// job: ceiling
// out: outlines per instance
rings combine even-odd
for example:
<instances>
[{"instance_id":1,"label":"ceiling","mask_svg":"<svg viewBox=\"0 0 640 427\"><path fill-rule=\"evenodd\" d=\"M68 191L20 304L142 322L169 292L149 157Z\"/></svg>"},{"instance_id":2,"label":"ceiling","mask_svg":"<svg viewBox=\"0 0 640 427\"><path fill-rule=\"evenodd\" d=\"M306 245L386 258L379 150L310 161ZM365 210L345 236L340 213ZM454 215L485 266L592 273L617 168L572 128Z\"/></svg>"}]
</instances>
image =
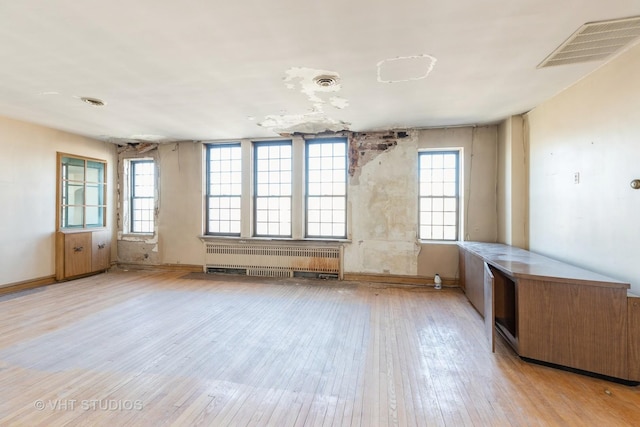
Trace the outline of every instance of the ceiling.
<instances>
[{"instance_id":1,"label":"ceiling","mask_svg":"<svg viewBox=\"0 0 640 427\"><path fill-rule=\"evenodd\" d=\"M284 133L350 129L364 131L494 123L510 115L526 112L604 64L600 61L538 69L537 65L584 23L640 15L639 0L537 0L456 0L323 0L239 0L227 2L206 0L82 0L0 1L0 114L112 142L145 141L210 140L274 136ZM333 76L336 84L325 87L314 85L313 78L319 75ZM92 97L106 101L103 107L90 106L79 98Z\"/></svg>"}]
</instances>

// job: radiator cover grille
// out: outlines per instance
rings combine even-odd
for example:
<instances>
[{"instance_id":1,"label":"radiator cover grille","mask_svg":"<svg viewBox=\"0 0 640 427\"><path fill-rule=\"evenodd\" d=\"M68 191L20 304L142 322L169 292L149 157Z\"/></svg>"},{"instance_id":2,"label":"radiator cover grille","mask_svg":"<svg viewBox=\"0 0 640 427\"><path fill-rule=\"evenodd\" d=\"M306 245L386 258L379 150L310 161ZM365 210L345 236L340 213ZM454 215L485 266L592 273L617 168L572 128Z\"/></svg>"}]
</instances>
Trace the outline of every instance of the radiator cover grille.
<instances>
[{"instance_id":1,"label":"radiator cover grille","mask_svg":"<svg viewBox=\"0 0 640 427\"><path fill-rule=\"evenodd\" d=\"M340 245L330 246L315 246L288 244L289 245L260 243L231 243L205 242L205 271L216 269L245 270L247 275L254 276L283 277L292 277L295 272L307 272L336 275L341 278L342 251Z\"/></svg>"}]
</instances>

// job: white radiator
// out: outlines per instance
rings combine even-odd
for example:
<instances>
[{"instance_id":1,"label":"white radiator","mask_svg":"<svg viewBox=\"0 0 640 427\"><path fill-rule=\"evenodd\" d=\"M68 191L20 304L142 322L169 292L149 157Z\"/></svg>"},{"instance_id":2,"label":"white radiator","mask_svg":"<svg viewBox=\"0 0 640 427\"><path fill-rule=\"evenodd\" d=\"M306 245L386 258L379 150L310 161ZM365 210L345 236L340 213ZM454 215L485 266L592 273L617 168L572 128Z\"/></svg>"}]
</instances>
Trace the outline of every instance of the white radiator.
<instances>
[{"instance_id":1,"label":"white radiator","mask_svg":"<svg viewBox=\"0 0 640 427\"><path fill-rule=\"evenodd\" d=\"M304 244L282 244L255 242L233 243L209 242L205 241L205 271L233 271L243 273L250 276L293 277L296 272L305 273L315 273L319 276L326 275L336 276L342 280L342 245L326 246L311 246Z\"/></svg>"}]
</instances>

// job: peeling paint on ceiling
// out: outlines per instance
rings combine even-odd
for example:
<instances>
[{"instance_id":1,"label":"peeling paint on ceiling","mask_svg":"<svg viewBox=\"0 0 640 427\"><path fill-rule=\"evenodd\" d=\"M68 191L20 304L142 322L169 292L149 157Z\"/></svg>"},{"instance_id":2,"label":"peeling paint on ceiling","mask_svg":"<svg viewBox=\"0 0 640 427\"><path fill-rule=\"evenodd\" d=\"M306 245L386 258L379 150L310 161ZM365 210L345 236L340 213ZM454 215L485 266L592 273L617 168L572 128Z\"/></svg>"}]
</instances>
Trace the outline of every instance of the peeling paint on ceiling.
<instances>
[{"instance_id":1,"label":"peeling paint on ceiling","mask_svg":"<svg viewBox=\"0 0 640 427\"><path fill-rule=\"evenodd\" d=\"M298 133L311 134L327 132L337 132L349 129L350 123L328 117L322 112L311 112L313 113L285 115L269 115L261 122L257 124L263 127L270 128L280 134L291 134Z\"/></svg>"},{"instance_id":2,"label":"peeling paint on ceiling","mask_svg":"<svg viewBox=\"0 0 640 427\"><path fill-rule=\"evenodd\" d=\"M268 115L257 125L270 129L279 134L308 133L337 132L349 129L350 123L328 116L324 110L327 105L337 110L341 110L349 106L349 100L334 94L342 90L340 75L334 71L301 67L293 67L285 71L284 83L287 89L293 90L297 89L308 98L312 105L307 112L299 114L290 114Z\"/></svg>"},{"instance_id":3,"label":"peeling paint on ceiling","mask_svg":"<svg viewBox=\"0 0 640 427\"><path fill-rule=\"evenodd\" d=\"M302 67L293 67L285 71L286 76L284 79L287 89L295 89L297 84L300 91L308 97L310 102L323 104L326 102L317 95L324 93L329 93L338 92L342 89L338 72ZM319 76L329 76L335 78L337 84L325 86L318 85L314 79Z\"/></svg>"},{"instance_id":4,"label":"peeling paint on ceiling","mask_svg":"<svg viewBox=\"0 0 640 427\"><path fill-rule=\"evenodd\" d=\"M425 54L420 55L408 56L385 59L377 63L377 81L381 83L392 83L405 82L425 79L432 71L437 61L435 57Z\"/></svg>"}]
</instances>

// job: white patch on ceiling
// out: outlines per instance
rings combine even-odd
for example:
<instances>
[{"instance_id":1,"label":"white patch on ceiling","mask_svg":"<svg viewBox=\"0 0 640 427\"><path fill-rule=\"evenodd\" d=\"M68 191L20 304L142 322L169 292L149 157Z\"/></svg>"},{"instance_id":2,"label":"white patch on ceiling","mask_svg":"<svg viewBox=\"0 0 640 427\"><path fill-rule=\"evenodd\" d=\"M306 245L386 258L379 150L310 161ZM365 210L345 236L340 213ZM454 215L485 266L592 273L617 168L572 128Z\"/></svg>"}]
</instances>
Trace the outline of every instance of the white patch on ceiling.
<instances>
[{"instance_id":1,"label":"white patch on ceiling","mask_svg":"<svg viewBox=\"0 0 640 427\"><path fill-rule=\"evenodd\" d=\"M321 93L328 93L339 92L341 89L340 79L337 72L324 70L314 69L303 67L293 67L285 71L286 76L284 80L287 88L291 89L295 89L297 84L301 92L306 95L311 102L316 103L324 103L323 99L317 95ZM314 79L319 76L329 76L334 77L337 83L335 85L323 86L318 85Z\"/></svg>"},{"instance_id":2,"label":"white patch on ceiling","mask_svg":"<svg viewBox=\"0 0 640 427\"><path fill-rule=\"evenodd\" d=\"M334 94L342 89L341 80L339 74L333 71L300 67L293 67L285 71L284 83L287 89L293 90L298 89L312 104L308 112L300 114L286 114L282 110L280 115L268 115L257 125L270 129L279 134L337 132L349 129L350 123L330 117L325 112L325 105L341 110L349 106L349 100Z\"/></svg>"},{"instance_id":3,"label":"white patch on ceiling","mask_svg":"<svg viewBox=\"0 0 640 427\"><path fill-rule=\"evenodd\" d=\"M338 109L343 109L349 106L349 101L346 99L341 97L335 96L330 98L330 102L332 106Z\"/></svg>"},{"instance_id":4,"label":"white patch on ceiling","mask_svg":"<svg viewBox=\"0 0 640 427\"><path fill-rule=\"evenodd\" d=\"M381 83L392 83L405 82L425 79L432 71L437 61L435 57L425 54L420 55L408 56L385 59L377 63L377 81Z\"/></svg>"},{"instance_id":5,"label":"white patch on ceiling","mask_svg":"<svg viewBox=\"0 0 640 427\"><path fill-rule=\"evenodd\" d=\"M168 140L166 136L150 134L136 134L128 137L129 139L141 141L158 142L164 142Z\"/></svg>"},{"instance_id":6,"label":"white patch on ceiling","mask_svg":"<svg viewBox=\"0 0 640 427\"><path fill-rule=\"evenodd\" d=\"M337 132L349 129L350 123L328 117L322 112L310 112L312 113L284 115L267 115L264 120L257 125L271 129L280 134L290 134L297 133L314 134L326 132Z\"/></svg>"}]
</instances>

